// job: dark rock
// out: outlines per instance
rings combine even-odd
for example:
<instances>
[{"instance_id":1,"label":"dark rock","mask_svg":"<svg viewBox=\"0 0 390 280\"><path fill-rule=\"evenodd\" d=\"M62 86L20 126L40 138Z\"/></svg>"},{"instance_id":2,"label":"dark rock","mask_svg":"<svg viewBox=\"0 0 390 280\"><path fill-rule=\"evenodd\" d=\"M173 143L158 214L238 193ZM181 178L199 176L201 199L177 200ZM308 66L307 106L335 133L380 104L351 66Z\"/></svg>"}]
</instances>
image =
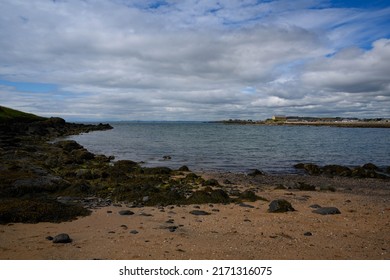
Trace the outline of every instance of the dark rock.
<instances>
[{"instance_id":1,"label":"dark rock","mask_svg":"<svg viewBox=\"0 0 390 280\"><path fill-rule=\"evenodd\" d=\"M211 214L207 212L202 210L193 210L189 212L191 213L190 214L198 216L201 215L209 215Z\"/></svg>"},{"instance_id":2,"label":"dark rock","mask_svg":"<svg viewBox=\"0 0 390 280\"><path fill-rule=\"evenodd\" d=\"M68 152L72 152L73 150L77 150L85 148L74 140L65 140L63 141L59 141L55 143L55 146L59 147Z\"/></svg>"},{"instance_id":3,"label":"dark rock","mask_svg":"<svg viewBox=\"0 0 390 280\"><path fill-rule=\"evenodd\" d=\"M140 212L140 216L149 217L153 216L154 215L142 212L141 214Z\"/></svg>"},{"instance_id":4,"label":"dark rock","mask_svg":"<svg viewBox=\"0 0 390 280\"><path fill-rule=\"evenodd\" d=\"M294 165L294 167L297 169L302 169L306 171L308 173L312 175L319 175L321 172L321 170L319 166L311 163L299 163Z\"/></svg>"},{"instance_id":5,"label":"dark rock","mask_svg":"<svg viewBox=\"0 0 390 280\"><path fill-rule=\"evenodd\" d=\"M345 166L337 165L327 165L322 168L322 172L326 174L333 175L342 176L346 177L351 176L352 172L351 169Z\"/></svg>"},{"instance_id":6,"label":"dark rock","mask_svg":"<svg viewBox=\"0 0 390 280\"><path fill-rule=\"evenodd\" d=\"M248 204L242 203L239 204L240 207L249 208L256 208L253 206Z\"/></svg>"},{"instance_id":7,"label":"dark rock","mask_svg":"<svg viewBox=\"0 0 390 280\"><path fill-rule=\"evenodd\" d=\"M57 235L52 239L53 243L68 243L72 242L72 240L69 236L68 234L64 233Z\"/></svg>"},{"instance_id":8,"label":"dark rock","mask_svg":"<svg viewBox=\"0 0 390 280\"><path fill-rule=\"evenodd\" d=\"M304 236L311 236L314 235L310 232L306 232L305 231Z\"/></svg>"},{"instance_id":9,"label":"dark rock","mask_svg":"<svg viewBox=\"0 0 390 280\"><path fill-rule=\"evenodd\" d=\"M171 232L175 232L178 227L176 226L168 226L167 229Z\"/></svg>"},{"instance_id":10,"label":"dark rock","mask_svg":"<svg viewBox=\"0 0 390 280\"><path fill-rule=\"evenodd\" d=\"M215 179L209 179L205 181L203 185L206 186L219 186L219 184L217 180Z\"/></svg>"},{"instance_id":11,"label":"dark rock","mask_svg":"<svg viewBox=\"0 0 390 280\"><path fill-rule=\"evenodd\" d=\"M249 201L253 202L257 200L259 198L253 191L249 190L246 190L240 194L239 197L240 199Z\"/></svg>"},{"instance_id":12,"label":"dark rock","mask_svg":"<svg viewBox=\"0 0 390 280\"><path fill-rule=\"evenodd\" d=\"M136 230L131 230L130 233L133 234L137 234L140 233Z\"/></svg>"},{"instance_id":13,"label":"dark rock","mask_svg":"<svg viewBox=\"0 0 390 280\"><path fill-rule=\"evenodd\" d=\"M302 191L315 191L316 189L316 187L314 185L308 184L304 182L298 182L297 184L297 188Z\"/></svg>"},{"instance_id":14,"label":"dark rock","mask_svg":"<svg viewBox=\"0 0 390 280\"><path fill-rule=\"evenodd\" d=\"M323 215L328 215L341 214L340 210L338 208L334 207L322 207L312 211L314 213L320 214Z\"/></svg>"},{"instance_id":15,"label":"dark rock","mask_svg":"<svg viewBox=\"0 0 390 280\"><path fill-rule=\"evenodd\" d=\"M120 216L121 215L132 215L135 213L129 210L122 210L118 212Z\"/></svg>"},{"instance_id":16,"label":"dark rock","mask_svg":"<svg viewBox=\"0 0 390 280\"><path fill-rule=\"evenodd\" d=\"M374 164L372 163L369 163L365 164L361 167L367 170L373 170L377 171L381 170Z\"/></svg>"},{"instance_id":17,"label":"dark rock","mask_svg":"<svg viewBox=\"0 0 390 280\"><path fill-rule=\"evenodd\" d=\"M265 173L257 169L253 169L255 170L251 170L248 174L248 176L250 176L254 177L260 175L265 175Z\"/></svg>"},{"instance_id":18,"label":"dark rock","mask_svg":"<svg viewBox=\"0 0 390 280\"><path fill-rule=\"evenodd\" d=\"M291 211L295 211L296 210L292 207L291 203L283 199L279 199L272 201L269 205L269 207L268 212L273 213L279 213Z\"/></svg>"},{"instance_id":19,"label":"dark rock","mask_svg":"<svg viewBox=\"0 0 390 280\"><path fill-rule=\"evenodd\" d=\"M184 165L185 166L181 166L178 170L179 171L185 172L189 172L190 171L188 167Z\"/></svg>"},{"instance_id":20,"label":"dark rock","mask_svg":"<svg viewBox=\"0 0 390 280\"><path fill-rule=\"evenodd\" d=\"M317 204L313 204L308 207L312 208L317 209L319 208L323 208L319 205Z\"/></svg>"}]
</instances>

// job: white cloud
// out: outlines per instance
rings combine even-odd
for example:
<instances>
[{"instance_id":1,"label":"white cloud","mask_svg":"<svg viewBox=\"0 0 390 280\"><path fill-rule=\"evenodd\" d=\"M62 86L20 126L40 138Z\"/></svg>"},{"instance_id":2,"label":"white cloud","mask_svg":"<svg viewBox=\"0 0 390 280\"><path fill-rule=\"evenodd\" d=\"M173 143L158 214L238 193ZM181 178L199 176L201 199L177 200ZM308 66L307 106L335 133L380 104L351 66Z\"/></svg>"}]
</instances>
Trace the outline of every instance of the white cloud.
<instances>
[{"instance_id":1,"label":"white cloud","mask_svg":"<svg viewBox=\"0 0 390 280\"><path fill-rule=\"evenodd\" d=\"M48 83L58 85L58 89L50 94L22 93L7 87L0 87L0 104L26 108L35 113L46 114L55 112L67 118L144 119L209 119L233 117L263 118L273 114L275 108L301 114L331 111L346 114L361 113L372 115L378 111L389 116L384 107L389 101L389 78L385 75L390 71L385 62L389 55L388 39L375 41L372 50L367 51L353 45L371 38L379 38L385 33L373 30L361 35L363 27L371 27L390 13L388 9L368 11L329 8L324 1L265 1L175 1L132 1L128 0L96 1L39 1L5 0L0 3L0 73L0 79L16 82ZM331 52L337 52L333 57L324 58ZM339 51L344 46L350 47Z\"/></svg>"}]
</instances>

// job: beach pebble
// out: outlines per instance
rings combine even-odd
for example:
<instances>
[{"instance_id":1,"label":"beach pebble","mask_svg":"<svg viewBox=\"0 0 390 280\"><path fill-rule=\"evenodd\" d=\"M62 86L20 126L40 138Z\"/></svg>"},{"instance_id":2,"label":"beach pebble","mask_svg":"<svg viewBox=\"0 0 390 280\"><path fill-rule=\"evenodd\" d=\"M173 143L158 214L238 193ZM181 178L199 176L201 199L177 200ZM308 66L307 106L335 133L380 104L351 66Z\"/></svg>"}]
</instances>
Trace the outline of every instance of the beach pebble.
<instances>
[{"instance_id":1,"label":"beach pebble","mask_svg":"<svg viewBox=\"0 0 390 280\"><path fill-rule=\"evenodd\" d=\"M190 214L198 216L201 215L209 215L211 214L207 212L202 210L192 210L194 211L190 211Z\"/></svg>"},{"instance_id":2,"label":"beach pebble","mask_svg":"<svg viewBox=\"0 0 390 280\"><path fill-rule=\"evenodd\" d=\"M321 208L321 206L317 204L313 204L308 207L316 209Z\"/></svg>"},{"instance_id":3,"label":"beach pebble","mask_svg":"<svg viewBox=\"0 0 390 280\"><path fill-rule=\"evenodd\" d=\"M314 213L315 213L323 215L330 215L341 214L341 213L339 209L335 207L322 207L312 211Z\"/></svg>"},{"instance_id":4,"label":"beach pebble","mask_svg":"<svg viewBox=\"0 0 390 280\"><path fill-rule=\"evenodd\" d=\"M69 236L68 234L64 233L57 235L52 239L53 243L68 243L72 242L72 240Z\"/></svg>"},{"instance_id":5,"label":"beach pebble","mask_svg":"<svg viewBox=\"0 0 390 280\"><path fill-rule=\"evenodd\" d=\"M268 212L273 213L279 213L291 211L295 211L296 210L292 207L291 203L286 200L282 199L276 199L278 200L273 200L269 205L269 207Z\"/></svg>"},{"instance_id":6,"label":"beach pebble","mask_svg":"<svg viewBox=\"0 0 390 280\"><path fill-rule=\"evenodd\" d=\"M240 207L249 208L256 208L253 206L248 204L242 203L239 204Z\"/></svg>"},{"instance_id":7,"label":"beach pebble","mask_svg":"<svg viewBox=\"0 0 390 280\"><path fill-rule=\"evenodd\" d=\"M135 213L129 210L122 210L118 212L120 216L121 215L132 215Z\"/></svg>"}]
</instances>

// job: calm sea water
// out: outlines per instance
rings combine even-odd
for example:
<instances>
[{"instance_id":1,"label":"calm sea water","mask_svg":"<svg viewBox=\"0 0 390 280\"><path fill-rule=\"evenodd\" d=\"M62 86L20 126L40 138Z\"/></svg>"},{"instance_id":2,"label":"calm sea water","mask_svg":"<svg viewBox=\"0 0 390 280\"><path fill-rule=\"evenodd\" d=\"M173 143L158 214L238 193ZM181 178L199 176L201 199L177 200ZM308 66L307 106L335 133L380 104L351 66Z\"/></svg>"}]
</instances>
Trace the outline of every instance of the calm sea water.
<instances>
[{"instance_id":1,"label":"calm sea water","mask_svg":"<svg viewBox=\"0 0 390 280\"><path fill-rule=\"evenodd\" d=\"M77 141L92 152L108 155L114 155L116 159L126 159L145 162L145 166L167 166L173 168L178 168L183 165L187 165L191 170L196 170L244 172L256 168L271 173L288 173L295 172L293 165L300 162L312 162L320 165L333 164L356 166L371 162L379 166L390 166L390 129L372 128L343 128L333 127L229 125L209 123L151 122L127 122L125 123L112 123L113 130L95 132L69 137ZM171 160L164 160L163 156L170 156Z\"/></svg>"}]
</instances>

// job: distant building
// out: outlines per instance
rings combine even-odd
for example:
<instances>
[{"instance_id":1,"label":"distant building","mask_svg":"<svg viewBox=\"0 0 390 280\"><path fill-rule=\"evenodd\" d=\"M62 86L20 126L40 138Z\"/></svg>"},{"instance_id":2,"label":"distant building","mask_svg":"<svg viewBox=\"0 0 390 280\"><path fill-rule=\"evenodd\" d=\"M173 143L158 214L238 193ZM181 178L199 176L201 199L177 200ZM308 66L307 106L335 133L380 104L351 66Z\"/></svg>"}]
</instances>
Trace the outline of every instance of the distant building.
<instances>
[{"instance_id":1,"label":"distant building","mask_svg":"<svg viewBox=\"0 0 390 280\"><path fill-rule=\"evenodd\" d=\"M287 119L287 117L283 115L274 115L273 117L272 115L272 120L275 121L286 121Z\"/></svg>"}]
</instances>

